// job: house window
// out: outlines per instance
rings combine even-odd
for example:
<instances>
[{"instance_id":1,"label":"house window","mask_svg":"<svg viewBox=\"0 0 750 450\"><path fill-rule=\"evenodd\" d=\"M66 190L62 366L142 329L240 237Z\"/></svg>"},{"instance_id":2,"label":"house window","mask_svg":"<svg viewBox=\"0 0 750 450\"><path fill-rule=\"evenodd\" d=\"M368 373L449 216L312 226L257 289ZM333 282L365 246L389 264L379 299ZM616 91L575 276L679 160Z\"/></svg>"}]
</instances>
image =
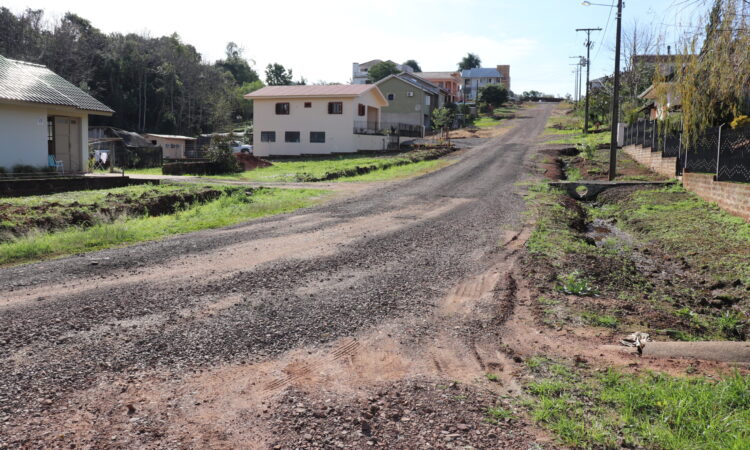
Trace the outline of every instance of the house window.
<instances>
[{"instance_id":1,"label":"house window","mask_svg":"<svg viewBox=\"0 0 750 450\"><path fill-rule=\"evenodd\" d=\"M341 102L329 102L328 105L328 113L331 114L343 114L343 103Z\"/></svg>"},{"instance_id":2,"label":"house window","mask_svg":"<svg viewBox=\"0 0 750 450\"><path fill-rule=\"evenodd\" d=\"M358 115L361 116L365 116L366 112L366 106L363 104L359 104L358 107Z\"/></svg>"},{"instance_id":3,"label":"house window","mask_svg":"<svg viewBox=\"0 0 750 450\"><path fill-rule=\"evenodd\" d=\"M407 97L412 97L414 96L414 92L412 91L407 91Z\"/></svg>"},{"instance_id":4,"label":"house window","mask_svg":"<svg viewBox=\"0 0 750 450\"><path fill-rule=\"evenodd\" d=\"M288 115L290 112L290 104L287 102L283 103L276 103L275 107L275 111L277 115Z\"/></svg>"},{"instance_id":5,"label":"house window","mask_svg":"<svg viewBox=\"0 0 750 450\"><path fill-rule=\"evenodd\" d=\"M395 99L395 95L393 93L389 93L388 95L387 93L387 100L392 101Z\"/></svg>"},{"instance_id":6,"label":"house window","mask_svg":"<svg viewBox=\"0 0 750 450\"><path fill-rule=\"evenodd\" d=\"M310 132L310 142L313 143L325 143L325 132Z\"/></svg>"},{"instance_id":7,"label":"house window","mask_svg":"<svg viewBox=\"0 0 750 450\"><path fill-rule=\"evenodd\" d=\"M428 95L426 95L425 98L425 104L426 106L430 106L431 102L431 97Z\"/></svg>"},{"instance_id":8,"label":"house window","mask_svg":"<svg viewBox=\"0 0 750 450\"><path fill-rule=\"evenodd\" d=\"M275 131L262 131L261 134L261 142L275 142L276 140L276 135Z\"/></svg>"},{"instance_id":9,"label":"house window","mask_svg":"<svg viewBox=\"0 0 750 450\"><path fill-rule=\"evenodd\" d=\"M51 117L49 117L47 122L48 138L48 155L55 155L54 131L54 119Z\"/></svg>"},{"instance_id":10,"label":"house window","mask_svg":"<svg viewBox=\"0 0 750 450\"><path fill-rule=\"evenodd\" d=\"M285 134L285 142L290 143L299 143L300 141L300 132L296 131L286 131Z\"/></svg>"},{"instance_id":11,"label":"house window","mask_svg":"<svg viewBox=\"0 0 750 450\"><path fill-rule=\"evenodd\" d=\"M311 108L312 103L310 102L305 102L304 104L304 108Z\"/></svg>"}]
</instances>

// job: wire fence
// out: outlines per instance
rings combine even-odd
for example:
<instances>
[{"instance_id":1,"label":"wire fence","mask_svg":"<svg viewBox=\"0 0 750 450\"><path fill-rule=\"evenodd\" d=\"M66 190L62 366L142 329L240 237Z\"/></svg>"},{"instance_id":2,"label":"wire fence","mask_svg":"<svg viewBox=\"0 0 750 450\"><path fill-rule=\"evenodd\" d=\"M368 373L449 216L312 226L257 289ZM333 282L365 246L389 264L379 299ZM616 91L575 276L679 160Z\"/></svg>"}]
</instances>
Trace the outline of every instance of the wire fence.
<instances>
[{"instance_id":1,"label":"wire fence","mask_svg":"<svg viewBox=\"0 0 750 450\"><path fill-rule=\"evenodd\" d=\"M717 181L724 181L750 183L750 127L732 129L726 125L710 128L697 138L693 144L685 145L681 132L660 127L657 121L647 120L639 120L634 123L626 126L624 132L624 145L628 146L632 145L650 148L652 152L659 152L664 157L677 157L675 175L680 176L683 172L706 173L713 174Z\"/></svg>"}]
</instances>

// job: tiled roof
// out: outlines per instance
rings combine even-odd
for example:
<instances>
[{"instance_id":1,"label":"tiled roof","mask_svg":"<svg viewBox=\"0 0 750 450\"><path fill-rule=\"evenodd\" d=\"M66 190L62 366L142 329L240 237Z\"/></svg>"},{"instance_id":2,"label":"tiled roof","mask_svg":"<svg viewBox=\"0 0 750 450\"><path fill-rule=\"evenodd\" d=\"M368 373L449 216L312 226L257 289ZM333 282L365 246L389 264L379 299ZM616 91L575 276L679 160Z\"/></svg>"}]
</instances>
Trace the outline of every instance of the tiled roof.
<instances>
[{"instance_id":1,"label":"tiled roof","mask_svg":"<svg viewBox=\"0 0 750 450\"><path fill-rule=\"evenodd\" d=\"M438 79L451 80L455 80L454 74L458 74L458 72L416 72L413 74L425 79Z\"/></svg>"},{"instance_id":2,"label":"tiled roof","mask_svg":"<svg viewBox=\"0 0 750 450\"><path fill-rule=\"evenodd\" d=\"M473 68L475 69L464 70L460 73L462 78L490 77L497 78L503 78L499 71L495 68Z\"/></svg>"},{"instance_id":3,"label":"tiled roof","mask_svg":"<svg viewBox=\"0 0 750 450\"><path fill-rule=\"evenodd\" d=\"M245 98L264 98L287 97L356 97L374 88L376 85L368 84L355 84L351 85L318 85L302 86L298 85L284 86L268 86L245 95Z\"/></svg>"},{"instance_id":4,"label":"tiled roof","mask_svg":"<svg viewBox=\"0 0 750 450\"><path fill-rule=\"evenodd\" d=\"M50 70L44 66L21 61L12 60L0 56L0 99L5 100L55 105L65 106L87 111L107 113L113 113L114 111Z\"/></svg>"}]
</instances>

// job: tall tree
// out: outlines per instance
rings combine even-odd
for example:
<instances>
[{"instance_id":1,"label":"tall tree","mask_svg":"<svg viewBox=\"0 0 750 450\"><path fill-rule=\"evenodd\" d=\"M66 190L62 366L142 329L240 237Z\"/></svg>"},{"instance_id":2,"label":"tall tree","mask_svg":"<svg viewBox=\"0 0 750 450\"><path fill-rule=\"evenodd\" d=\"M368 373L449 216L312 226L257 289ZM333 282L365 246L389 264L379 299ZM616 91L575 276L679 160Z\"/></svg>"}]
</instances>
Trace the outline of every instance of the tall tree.
<instances>
[{"instance_id":1,"label":"tall tree","mask_svg":"<svg viewBox=\"0 0 750 450\"><path fill-rule=\"evenodd\" d=\"M458 64L458 70L467 70L475 68L481 67L481 59L475 54L471 53L467 53Z\"/></svg>"},{"instance_id":2,"label":"tall tree","mask_svg":"<svg viewBox=\"0 0 750 450\"><path fill-rule=\"evenodd\" d=\"M368 78L371 83L375 83L388 76L394 74L400 73L400 71L397 67L396 64L390 61L385 61L378 63L371 67L368 72Z\"/></svg>"},{"instance_id":3,"label":"tall tree","mask_svg":"<svg viewBox=\"0 0 750 450\"><path fill-rule=\"evenodd\" d=\"M422 72L422 70L417 61L413 59L409 59L403 63L403 65L411 67L414 71L415 72Z\"/></svg>"},{"instance_id":4,"label":"tall tree","mask_svg":"<svg viewBox=\"0 0 750 450\"><path fill-rule=\"evenodd\" d=\"M225 59L217 61L215 65L231 73L237 83L238 84L251 83L259 80L259 77L257 73L251 66L247 59L243 57L244 50L235 43L233 42L229 42L226 47L225 54L226 55Z\"/></svg>"},{"instance_id":5,"label":"tall tree","mask_svg":"<svg viewBox=\"0 0 750 450\"><path fill-rule=\"evenodd\" d=\"M507 88L500 84L491 84L481 88L479 92L479 99L481 102L489 104L493 109L508 101L509 95Z\"/></svg>"},{"instance_id":6,"label":"tall tree","mask_svg":"<svg viewBox=\"0 0 750 450\"><path fill-rule=\"evenodd\" d=\"M280 85L289 85L293 84L292 69L287 70L283 65L276 63L268 64L265 71L266 77L266 83L271 86Z\"/></svg>"}]
</instances>

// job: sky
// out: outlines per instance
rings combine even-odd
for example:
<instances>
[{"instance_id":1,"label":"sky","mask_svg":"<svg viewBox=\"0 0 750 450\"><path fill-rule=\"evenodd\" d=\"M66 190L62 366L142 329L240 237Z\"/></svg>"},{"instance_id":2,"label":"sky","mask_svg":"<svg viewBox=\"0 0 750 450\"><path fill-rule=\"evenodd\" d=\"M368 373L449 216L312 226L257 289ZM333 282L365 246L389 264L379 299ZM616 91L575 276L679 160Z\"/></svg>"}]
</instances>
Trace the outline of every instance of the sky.
<instances>
[{"instance_id":1,"label":"sky","mask_svg":"<svg viewBox=\"0 0 750 450\"><path fill-rule=\"evenodd\" d=\"M295 78L303 77L310 83L319 81L349 83L353 63L379 59L390 59L397 62L415 58L426 72L455 70L458 62L468 51L479 55L484 67L511 64L511 89L517 93L533 90L555 95L573 93L574 79L571 56L585 55L584 33L576 33L576 28L601 28L605 30L592 33L591 79L613 72L616 10L607 6L582 6L580 0L384 0L365 2L334 0L234 1L220 0L199 3L132 0L117 5L99 0L3 0L2 5L17 13L27 8L44 9L49 19L58 18L69 10L87 19L103 32L137 33L159 36L177 33L183 41L194 46L210 62L222 58L227 43L232 40L243 48L245 57L254 61L261 78L267 63L277 62L292 70ZM680 9L681 0L629 0L623 12L623 29L627 30L636 19L641 26L648 25L665 32L669 41L695 10Z\"/></svg>"}]
</instances>

